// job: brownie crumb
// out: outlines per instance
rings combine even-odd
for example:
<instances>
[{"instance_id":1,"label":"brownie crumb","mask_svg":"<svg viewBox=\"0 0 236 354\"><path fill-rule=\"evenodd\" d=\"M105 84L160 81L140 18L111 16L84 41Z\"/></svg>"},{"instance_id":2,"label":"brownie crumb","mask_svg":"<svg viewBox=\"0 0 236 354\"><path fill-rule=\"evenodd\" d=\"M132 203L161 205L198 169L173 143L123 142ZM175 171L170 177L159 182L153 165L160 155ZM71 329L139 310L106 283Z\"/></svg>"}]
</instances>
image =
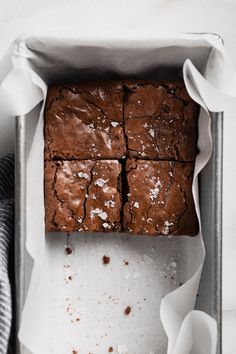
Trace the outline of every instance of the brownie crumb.
<instances>
[{"instance_id":1,"label":"brownie crumb","mask_svg":"<svg viewBox=\"0 0 236 354\"><path fill-rule=\"evenodd\" d=\"M125 266L129 265L129 262L124 260L124 265L127 265Z\"/></svg>"},{"instance_id":2,"label":"brownie crumb","mask_svg":"<svg viewBox=\"0 0 236 354\"><path fill-rule=\"evenodd\" d=\"M69 247L66 247L65 251L67 255L69 255L73 252L72 251L71 247L67 246Z\"/></svg>"},{"instance_id":3,"label":"brownie crumb","mask_svg":"<svg viewBox=\"0 0 236 354\"><path fill-rule=\"evenodd\" d=\"M78 354L78 351L74 350L73 349L72 354Z\"/></svg>"},{"instance_id":4,"label":"brownie crumb","mask_svg":"<svg viewBox=\"0 0 236 354\"><path fill-rule=\"evenodd\" d=\"M109 347L108 352L113 352L113 347Z\"/></svg>"},{"instance_id":5,"label":"brownie crumb","mask_svg":"<svg viewBox=\"0 0 236 354\"><path fill-rule=\"evenodd\" d=\"M68 280L72 280L72 276L70 276L69 275Z\"/></svg>"},{"instance_id":6,"label":"brownie crumb","mask_svg":"<svg viewBox=\"0 0 236 354\"><path fill-rule=\"evenodd\" d=\"M109 264L110 262L110 257L109 257L105 255L103 257L103 264Z\"/></svg>"},{"instance_id":7,"label":"brownie crumb","mask_svg":"<svg viewBox=\"0 0 236 354\"><path fill-rule=\"evenodd\" d=\"M131 307L129 306L127 306L124 312L124 314L128 316L129 315L131 311Z\"/></svg>"},{"instance_id":8,"label":"brownie crumb","mask_svg":"<svg viewBox=\"0 0 236 354\"><path fill-rule=\"evenodd\" d=\"M79 322L80 320L79 316L77 319L76 317L76 322Z\"/></svg>"}]
</instances>

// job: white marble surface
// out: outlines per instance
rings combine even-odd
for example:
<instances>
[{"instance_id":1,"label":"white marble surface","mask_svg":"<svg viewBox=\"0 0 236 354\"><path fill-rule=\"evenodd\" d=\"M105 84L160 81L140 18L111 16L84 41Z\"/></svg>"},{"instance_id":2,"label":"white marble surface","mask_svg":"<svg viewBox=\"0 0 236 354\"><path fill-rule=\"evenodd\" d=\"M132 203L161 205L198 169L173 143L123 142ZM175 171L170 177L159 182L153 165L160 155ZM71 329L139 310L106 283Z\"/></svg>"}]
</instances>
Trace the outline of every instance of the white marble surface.
<instances>
[{"instance_id":1,"label":"white marble surface","mask_svg":"<svg viewBox=\"0 0 236 354\"><path fill-rule=\"evenodd\" d=\"M0 2L0 58L7 49L10 42L20 34L36 30L47 30L75 28L94 28L95 33L98 25L108 29L112 26L118 27L124 25L133 30L148 26L158 33L163 30L189 32L212 32L220 34L224 39L225 45L232 57L236 62L236 0L135 0L118 0L85 0L50 0L46 1L40 0L9 0ZM225 112L224 127L224 185L223 196L224 200L223 219L223 348L223 354L233 354L235 350L235 342L234 329L236 325L236 283L235 279L236 259L236 223L234 199L236 195L236 160L234 154L235 146L236 121L234 113L232 109ZM1 155L8 151L13 151L13 121L2 122L0 118L0 129Z\"/></svg>"}]
</instances>

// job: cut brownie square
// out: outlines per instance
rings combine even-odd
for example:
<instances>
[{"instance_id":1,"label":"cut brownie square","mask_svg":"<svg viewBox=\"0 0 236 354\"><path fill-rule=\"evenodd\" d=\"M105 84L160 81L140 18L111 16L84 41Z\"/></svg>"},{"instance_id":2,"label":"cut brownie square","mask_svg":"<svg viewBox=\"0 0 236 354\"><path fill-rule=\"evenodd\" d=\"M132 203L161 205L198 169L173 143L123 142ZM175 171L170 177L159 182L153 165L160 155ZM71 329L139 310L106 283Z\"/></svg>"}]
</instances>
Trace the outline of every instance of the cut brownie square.
<instances>
[{"instance_id":1,"label":"cut brownie square","mask_svg":"<svg viewBox=\"0 0 236 354\"><path fill-rule=\"evenodd\" d=\"M193 163L184 163L172 161L157 161L128 159L126 163L127 182L128 186L127 200L124 206L123 224L125 230L134 234L161 235L186 235L193 236L197 234L198 230L198 223L192 193L192 184L194 165Z\"/></svg>"},{"instance_id":2,"label":"cut brownie square","mask_svg":"<svg viewBox=\"0 0 236 354\"><path fill-rule=\"evenodd\" d=\"M45 161L45 217L46 231L63 231L67 232L78 231L103 231L107 232L112 231L119 231L121 227L121 196L120 192L121 186L121 164L116 160L100 160L96 161L88 160L80 161L73 160L69 161Z\"/></svg>"},{"instance_id":3,"label":"cut brownie square","mask_svg":"<svg viewBox=\"0 0 236 354\"><path fill-rule=\"evenodd\" d=\"M118 82L109 82L108 82L71 84L67 84L49 87L45 110L45 157L47 160L59 158L60 159L90 159L94 158L99 159L114 158L118 159L124 157L126 152L126 147L123 128L123 99L124 93L122 84Z\"/></svg>"},{"instance_id":4,"label":"cut brownie square","mask_svg":"<svg viewBox=\"0 0 236 354\"><path fill-rule=\"evenodd\" d=\"M127 142L128 156L149 159L154 159L184 161L194 161L197 150L197 128L198 106L189 96L182 82L170 83L172 82L140 82L133 81L124 83L126 95L124 107L125 131Z\"/></svg>"}]
</instances>

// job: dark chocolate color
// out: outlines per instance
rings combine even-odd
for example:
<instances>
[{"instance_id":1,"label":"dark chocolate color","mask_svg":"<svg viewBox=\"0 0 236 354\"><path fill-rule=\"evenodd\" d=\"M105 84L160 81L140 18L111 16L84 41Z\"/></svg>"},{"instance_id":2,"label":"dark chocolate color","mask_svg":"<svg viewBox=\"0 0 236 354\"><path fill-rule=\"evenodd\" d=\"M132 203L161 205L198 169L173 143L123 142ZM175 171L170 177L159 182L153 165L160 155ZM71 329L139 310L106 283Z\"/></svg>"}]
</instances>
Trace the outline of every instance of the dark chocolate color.
<instances>
[{"instance_id":1,"label":"dark chocolate color","mask_svg":"<svg viewBox=\"0 0 236 354\"><path fill-rule=\"evenodd\" d=\"M102 231L121 231L123 221L123 230L134 234L161 235L197 235L198 225L192 194L192 183L194 164L197 151L197 127L198 105L194 103L188 95L183 82L126 80L122 81L89 82L74 84L66 84L49 87L45 111L45 219L47 231L83 232ZM123 190L129 189L128 195L123 197L125 203L122 207L121 178L121 164L117 160L126 158L126 178L123 178Z\"/></svg>"},{"instance_id":2,"label":"dark chocolate color","mask_svg":"<svg viewBox=\"0 0 236 354\"><path fill-rule=\"evenodd\" d=\"M125 131L128 149L127 153L131 157L135 157L147 159L186 161L194 161L197 150L197 128L198 106L189 96L182 82L173 83L165 82L143 82L131 81L125 83L126 95L124 109Z\"/></svg>"},{"instance_id":3,"label":"dark chocolate color","mask_svg":"<svg viewBox=\"0 0 236 354\"><path fill-rule=\"evenodd\" d=\"M150 161L144 160L128 159L126 163L127 178L128 188L127 201L124 206L124 214L123 223L125 230L134 234L159 235L188 235L193 236L197 234L198 230L198 223L192 193L192 183L194 164L169 161Z\"/></svg>"},{"instance_id":4,"label":"dark chocolate color","mask_svg":"<svg viewBox=\"0 0 236 354\"><path fill-rule=\"evenodd\" d=\"M102 231L106 232L113 231L119 231L121 227L121 222L120 218L121 212L120 176L121 172L121 165L117 160L79 161L72 160L70 161L45 161L45 217L46 231L62 231L66 232L79 231Z\"/></svg>"},{"instance_id":5,"label":"dark chocolate color","mask_svg":"<svg viewBox=\"0 0 236 354\"><path fill-rule=\"evenodd\" d=\"M54 158L67 159L89 159L94 158L98 159L115 158L121 158L125 155L126 150L123 127L123 89L121 82L89 82L91 83L67 84L49 87L45 110L45 158L49 160Z\"/></svg>"}]
</instances>

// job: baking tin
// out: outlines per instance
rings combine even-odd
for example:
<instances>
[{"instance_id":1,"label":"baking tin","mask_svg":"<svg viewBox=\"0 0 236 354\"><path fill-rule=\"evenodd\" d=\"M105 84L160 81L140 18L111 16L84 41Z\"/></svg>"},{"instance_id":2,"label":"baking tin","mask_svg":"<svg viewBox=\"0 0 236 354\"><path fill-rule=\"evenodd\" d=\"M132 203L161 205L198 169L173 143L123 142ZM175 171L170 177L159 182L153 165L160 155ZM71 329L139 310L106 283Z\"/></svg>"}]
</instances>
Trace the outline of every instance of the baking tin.
<instances>
[{"instance_id":1,"label":"baking tin","mask_svg":"<svg viewBox=\"0 0 236 354\"><path fill-rule=\"evenodd\" d=\"M204 241L206 249L206 256L197 300L196 304L196 308L204 311L216 319L218 327L218 339L217 354L222 352L221 338L222 338L222 270L222 169L223 163L222 159L223 151L223 112L211 113L212 124L213 154L207 165L201 173L199 178L200 188L200 205L202 216L202 228ZM15 278L16 286L16 333L18 333L23 306L25 301L30 274L32 267L32 261L26 254L25 238L26 232L26 222L25 218L26 198L26 129L25 116L17 116L15 119L16 133L15 164L15 191L16 195L15 212L15 260L16 274ZM16 353L21 354L26 353L16 338Z\"/></svg>"}]
</instances>

